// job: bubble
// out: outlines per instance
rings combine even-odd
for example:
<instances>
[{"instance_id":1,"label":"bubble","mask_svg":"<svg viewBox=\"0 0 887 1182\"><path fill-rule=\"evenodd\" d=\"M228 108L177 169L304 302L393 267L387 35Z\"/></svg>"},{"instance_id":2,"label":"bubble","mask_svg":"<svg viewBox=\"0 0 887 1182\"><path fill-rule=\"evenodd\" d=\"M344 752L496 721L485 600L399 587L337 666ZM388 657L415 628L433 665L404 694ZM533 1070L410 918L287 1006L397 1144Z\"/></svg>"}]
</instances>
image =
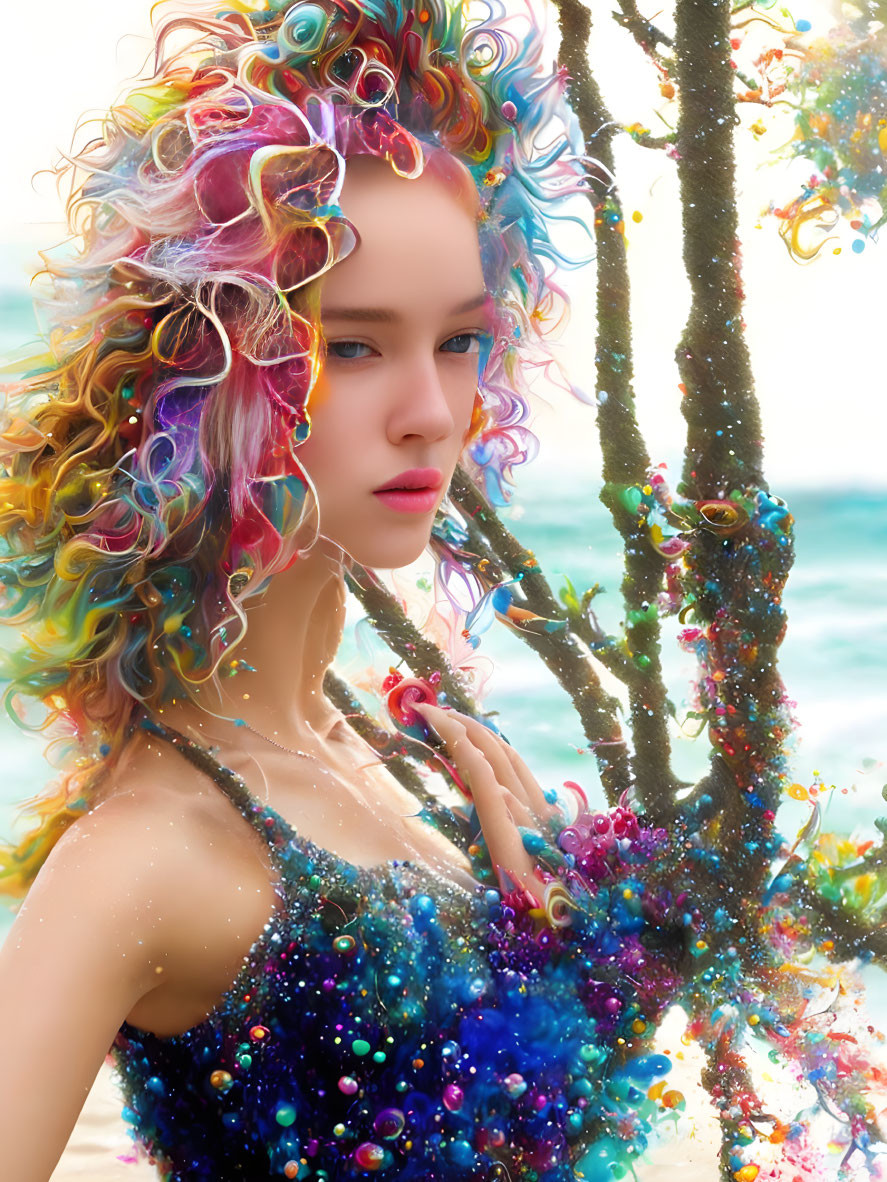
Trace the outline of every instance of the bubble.
<instances>
[{"instance_id":1,"label":"bubble","mask_svg":"<svg viewBox=\"0 0 887 1182\"><path fill-rule=\"evenodd\" d=\"M464 1093L458 1085L450 1084L444 1088L443 1095L443 1102L445 1107L452 1112L460 1111L464 1101Z\"/></svg>"},{"instance_id":2,"label":"bubble","mask_svg":"<svg viewBox=\"0 0 887 1182\"><path fill-rule=\"evenodd\" d=\"M372 1142L364 1142L355 1149L354 1160L361 1168L370 1171L376 1171L382 1166L385 1156L385 1150L380 1146Z\"/></svg>"},{"instance_id":3,"label":"bubble","mask_svg":"<svg viewBox=\"0 0 887 1182\"><path fill-rule=\"evenodd\" d=\"M278 1124L286 1128L290 1127L294 1124L297 1114L295 1107L289 1103L285 1103L278 1105L275 1114L275 1119Z\"/></svg>"},{"instance_id":4,"label":"bubble","mask_svg":"<svg viewBox=\"0 0 887 1182\"><path fill-rule=\"evenodd\" d=\"M213 1088L223 1093L227 1092L233 1084L233 1079L229 1072L222 1070L214 1070L210 1076L210 1083Z\"/></svg>"},{"instance_id":5,"label":"bubble","mask_svg":"<svg viewBox=\"0 0 887 1182\"><path fill-rule=\"evenodd\" d=\"M342 1076L338 1081L338 1087L341 1092L346 1095L354 1095L358 1090L358 1083L353 1077L347 1076Z\"/></svg>"},{"instance_id":6,"label":"bubble","mask_svg":"<svg viewBox=\"0 0 887 1182\"><path fill-rule=\"evenodd\" d=\"M379 1112L374 1121L374 1131L382 1138L386 1140L392 1140L397 1138L405 1127L405 1114L398 1108L386 1108Z\"/></svg>"}]
</instances>

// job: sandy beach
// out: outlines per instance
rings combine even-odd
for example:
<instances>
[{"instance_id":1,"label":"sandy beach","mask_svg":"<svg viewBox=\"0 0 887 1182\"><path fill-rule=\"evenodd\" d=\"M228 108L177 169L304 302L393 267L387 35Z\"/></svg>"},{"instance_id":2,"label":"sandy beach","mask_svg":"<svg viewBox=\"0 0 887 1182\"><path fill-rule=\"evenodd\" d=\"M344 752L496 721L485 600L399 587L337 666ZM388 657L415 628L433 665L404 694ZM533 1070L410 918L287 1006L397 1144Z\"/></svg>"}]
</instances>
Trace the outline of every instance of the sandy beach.
<instances>
[{"instance_id":1,"label":"sandy beach","mask_svg":"<svg viewBox=\"0 0 887 1182\"><path fill-rule=\"evenodd\" d=\"M110 1069L106 1066L102 1069L51 1182L156 1182L158 1175L154 1167L132 1160L132 1144L120 1115L121 1103ZM676 1140L656 1146L637 1172L638 1182L661 1182L679 1177L681 1182L718 1182L716 1126L702 1089L693 1089L691 1074L693 1066L688 1053L687 1060L676 1062L675 1071L670 1078L671 1085L682 1086L689 1099L688 1111L682 1118ZM234 1182L219 1178L216 1182Z\"/></svg>"}]
</instances>

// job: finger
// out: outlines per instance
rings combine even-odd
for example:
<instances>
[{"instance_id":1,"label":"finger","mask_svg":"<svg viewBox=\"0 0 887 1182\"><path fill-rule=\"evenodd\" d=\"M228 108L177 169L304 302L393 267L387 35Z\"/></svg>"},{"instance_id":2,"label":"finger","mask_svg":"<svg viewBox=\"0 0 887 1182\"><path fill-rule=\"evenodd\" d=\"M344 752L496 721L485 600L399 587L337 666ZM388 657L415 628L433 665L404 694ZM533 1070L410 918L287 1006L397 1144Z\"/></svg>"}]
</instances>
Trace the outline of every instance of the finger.
<instances>
[{"instance_id":1,"label":"finger","mask_svg":"<svg viewBox=\"0 0 887 1182\"><path fill-rule=\"evenodd\" d=\"M463 723L468 737L483 754L496 775L497 780L510 797L509 806L517 817L522 818L519 823L537 827L538 818L531 804L530 796L518 775L508 755L507 747L487 728L474 720L466 719Z\"/></svg>"},{"instance_id":2,"label":"finger","mask_svg":"<svg viewBox=\"0 0 887 1182\"><path fill-rule=\"evenodd\" d=\"M481 750L492 768L498 782L513 799L515 806L524 819L534 820L526 794L505 752L504 747L487 728L459 712L444 711L432 705L425 715L429 722L441 729L441 738L447 729L452 733L454 727L460 728L460 733L466 733L471 742Z\"/></svg>"},{"instance_id":3,"label":"finger","mask_svg":"<svg viewBox=\"0 0 887 1182\"><path fill-rule=\"evenodd\" d=\"M494 745L504 759L508 761L513 782L519 786L521 796L532 813L537 823L545 821L558 813L556 807L547 800L540 785L518 752L499 736L495 734L481 724L474 722L474 726L479 728L478 741ZM474 733L470 727L468 733L474 737Z\"/></svg>"},{"instance_id":4,"label":"finger","mask_svg":"<svg viewBox=\"0 0 887 1182\"><path fill-rule=\"evenodd\" d=\"M518 753L499 736L475 719L456 711L445 711L438 707L429 706L428 720L436 723L439 719L454 718L465 726L470 738L484 751L502 784L508 786L529 812L535 826L558 814L556 807L547 801L540 786Z\"/></svg>"},{"instance_id":5,"label":"finger","mask_svg":"<svg viewBox=\"0 0 887 1182\"><path fill-rule=\"evenodd\" d=\"M439 731L457 765L468 779L478 817L491 860L503 891L512 891L515 885L522 885L538 897L539 885L534 872L535 862L527 852L517 825L533 826L533 820L525 805L501 785L485 755L467 734L467 728L457 718L445 717L440 720ZM436 716L433 725L437 728L438 720Z\"/></svg>"},{"instance_id":6,"label":"finger","mask_svg":"<svg viewBox=\"0 0 887 1182\"><path fill-rule=\"evenodd\" d=\"M536 816L541 819L547 820L555 816L560 816L560 811L555 804L546 799L545 793L519 753L508 744L503 742L504 750L517 776L525 790L529 804Z\"/></svg>"}]
</instances>

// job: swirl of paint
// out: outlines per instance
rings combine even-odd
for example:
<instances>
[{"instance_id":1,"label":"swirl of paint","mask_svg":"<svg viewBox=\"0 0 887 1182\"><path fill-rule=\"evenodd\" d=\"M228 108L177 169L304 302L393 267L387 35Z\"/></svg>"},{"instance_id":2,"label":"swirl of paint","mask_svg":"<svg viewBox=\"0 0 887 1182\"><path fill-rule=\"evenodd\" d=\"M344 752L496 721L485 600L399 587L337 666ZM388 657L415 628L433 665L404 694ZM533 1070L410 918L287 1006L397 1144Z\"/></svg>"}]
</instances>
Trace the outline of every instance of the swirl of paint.
<instances>
[{"instance_id":1,"label":"swirl of paint","mask_svg":"<svg viewBox=\"0 0 887 1182\"><path fill-rule=\"evenodd\" d=\"M701 527L729 536L741 530L749 521L749 514L741 505L734 501L728 500L707 500L696 502L695 506L702 518Z\"/></svg>"},{"instance_id":2,"label":"swirl of paint","mask_svg":"<svg viewBox=\"0 0 887 1182\"><path fill-rule=\"evenodd\" d=\"M417 704L437 705L437 693L426 680L418 678L402 678L389 692L387 698L387 709L392 719L400 729L423 739L427 738L429 731L424 719L412 708Z\"/></svg>"},{"instance_id":3,"label":"swirl of paint","mask_svg":"<svg viewBox=\"0 0 887 1182\"><path fill-rule=\"evenodd\" d=\"M277 34L277 38L281 51L285 54L312 54L321 49L329 22L328 15L322 7L313 3L305 3L294 6L288 13Z\"/></svg>"}]
</instances>

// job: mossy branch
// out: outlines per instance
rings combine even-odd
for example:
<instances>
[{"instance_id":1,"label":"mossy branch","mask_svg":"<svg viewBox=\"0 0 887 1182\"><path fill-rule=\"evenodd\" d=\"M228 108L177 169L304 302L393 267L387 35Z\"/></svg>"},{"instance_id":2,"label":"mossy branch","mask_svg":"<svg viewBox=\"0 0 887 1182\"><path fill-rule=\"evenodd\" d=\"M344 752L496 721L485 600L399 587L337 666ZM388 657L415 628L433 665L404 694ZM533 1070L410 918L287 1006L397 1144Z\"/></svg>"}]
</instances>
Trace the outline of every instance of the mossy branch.
<instances>
[{"instance_id":1,"label":"mossy branch","mask_svg":"<svg viewBox=\"0 0 887 1182\"><path fill-rule=\"evenodd\" d=\"M603 458L604 501L623 540L626 566L621 590L625 605L627 646L642 675L628 683L633 747L632 774L638 798L648 813L666 821L674 812L675 778L671 769L667 695L660 660L660 631L658 621L648 611L662 587L665 561L648 543L645 527L632 518L606 489L646 485L652 464L637 422L634 397L629 284L621 204L615 185L608 184L602 194L589 190L595 207L594 230L597 254L596 357L597 422ZM601 176L613 177L615 165L612 148L614 129L586 56L591 27L591 13L577 0L556 0L561 34L560 56L571 77L570 97L586 141L600 167Z\"/></svg>"},{"instance_id":2,"label":"mossy branch","mask_svg":"<svg viewBox=\"0 0 887 1182\"><path fill-rule=\"evenodd\" d=\"M618 0L619 12L613 14L616 22L628 31L641 49L656 62L660 63L662 59L656 48L661 45L669 49L673 44L672 39L664 33L651 21L641 15L634 0Z\"/></svg>"},{"instance_id":3,"label":"mossy branch","mask_svg":"<svg viewBox=\"0 0 887 1182\"><path fill-rule=\"evenodd\" d=\"M682 207L684 260L691 291L691 309L676 355L686 393L681 406L687 422L687 440L681 493L694 502L731 500L735 492L753 497L766 492L762 468L761 422L743 329L733 139L736 118L730 38L731 3L727 0L681 0L676 9L675 61L681 108L676 145ZM720 848L755 849L770 830L781 787L778 772L785 735L782 685L775 667L784 621L779 599L792 559L790 532L767 525L760 503L745 526L728 533L696 529L687 555L685 589L693 604L695 622L707 630L717 667L706 671L718 678L717 700L710 713L710 734L735 783L725 803L731 831L724 830ZM765 859L751 855L732 864L744 876L754 862L758 879L765 871Z\"/></svg>"},{"instance_id":4,"label":"mossy branch","mask_svg":"<svg viewBox=\"0 0 887 1182\"><path fill-rule=\"evenodd\" d=\"M417 772L415 764L428 764L429 754L425 747L399 732L392 733L365 712L350 686L329 669L324 677L324 691L328 699L345 717L350 726L376 752L388 771L434 816L438 827L450 840L466 849L472 837L451 811L440 803ZM447 777L442 764L438 769Z\"/></svg>"},{"instance_id":5,"label":"mossy branch","mask_svg":"<svg viewBox=\"0 0 887 1182\"><path fill-rule=\"evenodd\" d=\"M346 577L347 587L363 606L370 623L396 656L407 664L416 675L428 679L432 674L437 675L440 692L445 696L447 703L462 712L474 716L479 712L463 683L454 672L440 648L426 637L409 618L395 598L373 573L356 565Z\"/></svg>"}]
</instances>

